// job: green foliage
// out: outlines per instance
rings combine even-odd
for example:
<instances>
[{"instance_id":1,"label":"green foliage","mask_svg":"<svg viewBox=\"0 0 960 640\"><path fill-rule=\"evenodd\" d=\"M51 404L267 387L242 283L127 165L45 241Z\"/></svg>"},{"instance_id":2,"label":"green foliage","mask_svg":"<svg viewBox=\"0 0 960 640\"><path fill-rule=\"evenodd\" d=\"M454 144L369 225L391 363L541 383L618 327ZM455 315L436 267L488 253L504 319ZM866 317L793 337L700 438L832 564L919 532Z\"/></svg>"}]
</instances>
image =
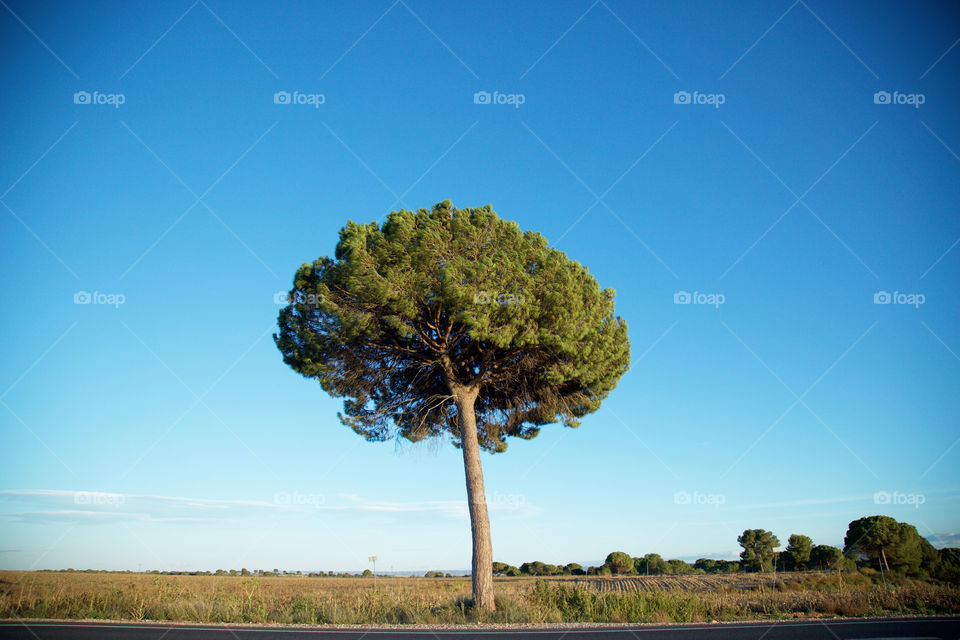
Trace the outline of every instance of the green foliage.
<instances>
[{"instance_id":1,"label":"green foliage","mask_svg":"<svg viewBox=\"0 0 960 640\"><path fill-rule=\"evenodd\" d=\"M786 557L789 558L787 568L793 570L803 570L807 569L809 563L813 545L810 537L798 534L791 534L788 540L788 545L785 550Z\"/></svg>"},{"instance_id":2,"label":"green foliage","mask_svg":"<svg viewBox=\"0 0 960 640\"><path fill-rule=\"evenodd\" d=\"M541 576L558 575L562 573L562 569L556 565L544 563L540 561L533 561L535 562L523 563L519 569L519 573L534 576Z\"/></svg>"},{"instance_id":3,"label":"green foliage","mask_svg":"<svg viewBox=\"0 0 960 640\"><path fill-rule=\"evenodd\" d=\"M921 537L920 542L921 561L919 570L917 576L923 579L928 579L935 575L939 562L939 556L938 552L929 541Z\"/></svg>"},{"instance_id":4,"label":"green foliage","mask_svg":"<svg viewBox=\"0 0 960 640\"><path fill-rule=\"evenodd\" d=\"M577 563L569 563L563 567L563 573L567 575L584 575L585 571L581 565Z\"/></svg>"},{"instance_id":5,"label":"green foliage","mask_svg":"<svg viewBox=\"0 0 960 640\"><path fill-rule=\"evenodd\" d=\"M668 573L668 567L667 562L658 554L654 553L650 553L638 558L634 558L634 567L637 574L644 575L661 575Z\"/></svg>"},{"instance_id":6,"label":"green foliage","mask_svg":"<svg viewBox=\"0 0 960 640\"><path fill-rule=\"evenodd\" d=\"M736 539L744 551L739 554L745 568L755 571L772 571L775 554L774 550L780 543L778 539L772 532L761 529L749 529L744 531L742 535Z\"/></svg>"},{"instance_id":7,"label":"green foliage","mask_svg":"<svg viewBox=\"0 0 960 640\"><path fill-rule=\"evenodd\" d=\"M816 545L811 548L809 559L809 567L821 570L831 570L841 568L845 559L843 553L839 548L828 545Z\"/></svg>"},{"instance_id":8,"label":"green foliage","mask_svg":"<svg viewBox=\"0 0 960 640\"><path fill-rule=\"evenodd\" d=\"M583 622L649 622L660 621L691 622L701 620L709 620L727 613L722 607L716 607L690 594L658 592L620 593L600 593L580 587L537 581L530 598L531 605L537 609L557 613L550 621Z\"/></svg>"},{"instance_id":9,"label":"green foliage","mask_svg":"<svg viewBox=\"0 0 960 640\"><path fill-rule=\"evenodd\" d=\"M520 571L518 568L506 563L498 562L493 562L492 566L494 575L501 575L505 576L514 575L520 575Z\"/></svg>"},{"instance_id":10,"label":"green foliage","mask_svg":"<svg viewBox=\"0 0 960 640\"><path fill-rule=\"evenodd\" d=\"M914 526L906 523L899 522L888 516L877 515L858 519L850 523L844 542L844 553L862 556L878 568L888 568L906 575L919 575L923 566L926 572L934 571L938 558L932 558L932 546L921 537ZM880 567L885 558L885 566ZM925 553L925 542L927 549Z\"/></svg>"},{"instance_id":11,"label":"green foliage","mask_svg":"<svg viewBox=\"0 0 960 640\"><path fill-rule=\"evenodd\" d=\"M943 548L938 551L938 562L934 574L937 579L954 584L960 584L960 548Z\"/></svg>"},{"instance_id":12,"label":"green foliage","mask_svg":"<svg viewBox=\"0 0 960 640\"><path fill-rule=\"evenodd\" d=\"M611 573L615 575L634 573L634 563L632 558L627 553L619 551L609 553L605 560L604 566L608 567Z\"/></svg>"},{"instance_id":13,"label":"green foliage","mask_svg":"<svg viewBox=\"0 0 960 640\"><path fill-rule=\"evenodd\" d=\"M686 575L694 572L694 567L685 561L678 559L671 559L666 562L666 573L672 575Z\"/></svg>"},{"instance_id":14,"label":"green foliage","mask_svg":"<svg viewBox=\"0 0 960 640\"><path fill-rule=\"evenodd\" d=\"M667 560L667 566L666 571L667 575L677 576L681 576L693 573L693 565L692 565L682 560L674 559L672 560Z\"/></svg>"},{"instance_id":15,"label":"green foliage","mask_svg":"<svg viewBox=\"0 0 960 640\"><path fill-rule=\"evenodd\" d=\"M720 560L702 558L695 561L693 568L708 574L734 573L740 571L740 563L736 561Z\"/></svg>"},{"instance_id":16,"label":"green foliage","mask_svg":"<svg viewBox=\"0 0 960 640\"><path fill-rule=\"evenodd\" d=\"M576 427L580 418L596 410L629 366L630 355L626 323L614 315L613 290L601 288L585 268L551 247L539 233L521 231L516 223L499 218L490 206L457 210L447 200L428 210L392 212L383 226L350 222L342 229L333 259L325 256L297 270L287 306L278 314L279 333L273 337L287 364L303 376L318 380L326 392L345 399L341 420L369 441L382 441L398 435L415 442L447 432L459 446L459 432L451 384L480 389L475 406L481 448L495 452L506 450L506 437L534 438L543 425L557 422Z\"/></svg>"}]
</instances>

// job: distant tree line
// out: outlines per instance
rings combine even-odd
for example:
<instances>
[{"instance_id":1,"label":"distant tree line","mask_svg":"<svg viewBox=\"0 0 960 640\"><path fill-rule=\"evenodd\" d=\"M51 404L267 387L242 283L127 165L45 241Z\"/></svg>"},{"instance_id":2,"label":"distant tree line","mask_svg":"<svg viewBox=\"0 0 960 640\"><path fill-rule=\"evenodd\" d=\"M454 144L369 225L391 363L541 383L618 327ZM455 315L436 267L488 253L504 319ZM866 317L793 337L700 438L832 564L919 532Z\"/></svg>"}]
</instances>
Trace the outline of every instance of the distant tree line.
<instances>
[{"instance_id":1,"label":"distant tree line","mask_svg":"<svg viewBox=\"0 0 960 640\"><path fill-rule=\"evenodd\" d=\"M742 550L739 561L702 558L691 564L679 559L664 560L659 554L651 553L636 558L620 550L609 553L602 565L585 568L576 563L552 564L537 561L524 563L517 567L501 562L493 562L494 574L500 576L539 576L588 575L594 576L714 574L744 572L869 569L922 579L931 579L960 584L960 548L943 548L939 550L919 534L914 526L886 516L878 515L861 518L850 523L844 541L844 549L824 544L815 545L809 536L798 534L789 535L787 547L779 551L780 541L771 531L760 529L747 529L736 539Z\"/></svg>"},{"instance_id":2,"label":"distant tree line","mask_svg":"<svg viewBox=\"0 0 960 640\"><path fill-rule=\"evenodd\" d=\"M237 569L218 569L214 571L190 570L149 570L140 572L128 570L104 570L68 568L55 570L49 569L37 570L43 572L110 573L133 574L141 573L149 575L194 576L228 576L251 577L282 577L287 576L298 577L372 577L373 573L368 569L360 573L325 571L306 572L300 571L289 571L277 569L270 570L258 569L250 570L246 568ZM450 573L445 575L450 578Z\"/></svg>"}]
</instances>

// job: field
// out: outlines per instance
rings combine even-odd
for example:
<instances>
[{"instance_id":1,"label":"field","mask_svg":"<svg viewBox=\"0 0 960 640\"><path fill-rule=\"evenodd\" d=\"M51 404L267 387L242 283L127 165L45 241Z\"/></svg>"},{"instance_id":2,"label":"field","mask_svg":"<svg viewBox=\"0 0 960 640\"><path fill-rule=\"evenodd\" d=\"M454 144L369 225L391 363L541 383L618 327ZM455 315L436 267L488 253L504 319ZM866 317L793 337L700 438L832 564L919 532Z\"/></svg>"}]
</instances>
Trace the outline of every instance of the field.
<instances>
[{"instance_id":1,"label":"field","mask_svg":"<svg viewBox=\"0 0 960 640\"><path fill-rule=\"evenodd\" d=\"M752 590L772 587L778 583L785 585L791 585L816 578L826 578L828 574L816 572L779 573L775 576L756 573L747 573L720 575L644 576L588 578L573 579L575 584L591 588L600 592L627 593L636 593L642 591L654 591L705 592L723 590Z\"/></svg>"},{"instance_id":2,"label":"field","mask_svg":"<svg viewBox=\"0 0 960 640\"><path fill-rule=\"evenodd\" d=\"M672 622L902 614L960 614L960 592L955 588L910 581L886 587L861 574L823 574L814 572L789 574L596 578L503 578L496 581L498 612L491 616L480 616L469 607L470 578L313 578L297 576L265 578L161 575L109 573L1 572L0 577L0 618L24 618L157 620L217 623L368 624L508 622L521 623L584 622Z\"/></svg>"}]
</instances>

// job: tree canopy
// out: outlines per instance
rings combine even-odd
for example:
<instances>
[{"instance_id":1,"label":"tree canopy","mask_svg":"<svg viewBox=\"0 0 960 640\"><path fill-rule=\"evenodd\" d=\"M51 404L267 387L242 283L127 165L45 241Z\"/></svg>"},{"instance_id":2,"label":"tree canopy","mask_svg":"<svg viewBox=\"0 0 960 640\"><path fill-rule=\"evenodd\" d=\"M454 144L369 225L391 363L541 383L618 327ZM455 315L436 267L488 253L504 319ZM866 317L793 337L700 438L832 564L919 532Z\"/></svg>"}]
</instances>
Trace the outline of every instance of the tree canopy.
<instances>
[{"instance_id":1,"label":"tree canopy","mask_svg":"<svg viewBox=\"0 0 960 640\"><path fill-rule=\"evenodd\" d=\"M654 553L649 553L634 559L634 565L637 573L643 575L657 575L666 574L669 568L667 563L660 554Z\"/></svg>"},{"instance_id":2,"label":"tree canopy","mask_svg":"<svg viewBox=\"0 0 960 640\"><path fill-rule=\"evenodd\" d=\"M941 580L955 584L960 584L960 548L942 548L938 550L938 561L935 573L935 577Z\"/></svg>"},{"instance_id":3,"label":"tree canopy","mask_svg":"<svg viewBox=\"0 0 960 640\"><path fill-rule=\"evenodd\" d=\"M544 237L498 217L491 207L456 209L447 200L428 210L391 212L383 226L350 222L343 228L333 258L323 257L298 269L287 305L280 313L276 343L288 365L306 377L317 379L328 394L345 398L341 420L368 440L381 441L398 435L414 442L448 433L459 446L457 409L451 395L451 384L478 387L475 408L480 447L493 453L506 450L506 437L535 438L542 425L557 422L576 427L580 418L596 410L629 366L630 355L626 323L614 314L613 289L602 289L586 268L549 246Z\"/></svg>"},{"instance_id":4,"label":"tree canopy","mask_svg":"<svg viewBox=\"0 0 960 640\"><path fill-rule=\"evenodd\" d=\"M814 545L810 551L809 566L818 569L837 569L843 566L844 557L842 552L839 548L828 545Z\"/></svg>"},{"instance_id":5,"label":"tree canopy","mask_svg":"<svg viewBox=\"0 0 960 640\"><path fill-rule=\"evenodd\" d=\"M789 560L789 568L797 570L803 570L807 568L812 550L812 542L811 538L805 535L797 534L791 534L788 540L788 545L785 550L785 555Z\"/></svg>"},{"instance_id":6,"label":"tree canopy","mask_svg":"<svg viewBox=\"0 0 960 640\"><path fill-rule=\"evenodd\" d=\"M609 553L605 560L604 565L608 567L613 574L625 574L632 573L634 569L634 562L632 557L627 553L619 551Z\"/></svg>"},{"instance_id":7,"label":"tree canopy","mask_svg":"<svg viewBox=\"0 0 960 640\"><path fill-rule=\"evenodd\" d=\"M737 540L744 550L740 555L745 567L752 570L767 571L772 569L774 550L780 543L778 539L772 532L761 529L747 529Z\"/></svg>"},{"instance_id":8,"label":"tree canopy","mask_svg":"<svg viewBox=\"0 0 960 640\"><path fill-rule=\"evenodd\" d=\"M914 526L906 523L900 522L889 516L877 515L858 519L850 523L844 541L844 552L851 554L862 555L882 568L898 570L912 574L918 571L924 558L922 539Z\"/></svg>"}]
</instances>

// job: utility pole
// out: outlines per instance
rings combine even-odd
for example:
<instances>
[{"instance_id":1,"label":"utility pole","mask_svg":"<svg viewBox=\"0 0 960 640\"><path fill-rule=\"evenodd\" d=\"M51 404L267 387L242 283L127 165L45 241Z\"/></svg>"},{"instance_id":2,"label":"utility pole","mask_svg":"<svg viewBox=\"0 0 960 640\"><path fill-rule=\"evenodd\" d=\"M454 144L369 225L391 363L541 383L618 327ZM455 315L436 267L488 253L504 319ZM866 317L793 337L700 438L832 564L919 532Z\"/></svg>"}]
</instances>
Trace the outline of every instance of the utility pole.
<instances>
[{"instance_id":1,"label":"utility pole","mask_svg":"<svg viewBox=\"0 0 960 640\"><path fill-rule=\"evenodd\" d=\"M376 571L376 562L378 558L376 555L368 556L368 560L372 562L373 564L374 586L376 587L376 580L377 576Z\"/></svg>"}]
</instances>

